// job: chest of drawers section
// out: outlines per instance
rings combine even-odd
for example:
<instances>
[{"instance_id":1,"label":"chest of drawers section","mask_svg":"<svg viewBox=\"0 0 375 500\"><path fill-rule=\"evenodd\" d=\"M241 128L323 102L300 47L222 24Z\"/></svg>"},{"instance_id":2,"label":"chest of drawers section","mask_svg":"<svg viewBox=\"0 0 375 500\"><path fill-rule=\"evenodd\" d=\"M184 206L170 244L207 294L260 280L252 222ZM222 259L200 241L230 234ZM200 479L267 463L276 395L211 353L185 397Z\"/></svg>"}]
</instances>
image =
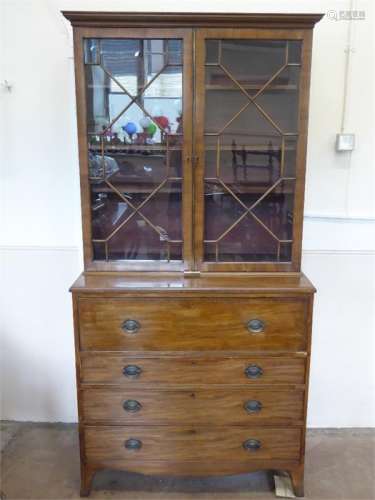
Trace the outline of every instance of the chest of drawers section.
<instances>
[{"instance_id":1,"label":"chest of drawers section","mask_svg":"<svg viewBox=\"0 0 375 500\"><path fill-rule=\"evenodd\" d=\"M262 296L251 294L235 297L223 294L210 296L197 294L166 296L120 294L86 294L81 291L74 293L77 369L81 454L83 481L82 495L88 494L93 474L99 469L114 468L145 473L187 475L232 474L262 469L285 469L290 472L298 494L303 464L312 294Z\"/></svg>"}]
</instances>

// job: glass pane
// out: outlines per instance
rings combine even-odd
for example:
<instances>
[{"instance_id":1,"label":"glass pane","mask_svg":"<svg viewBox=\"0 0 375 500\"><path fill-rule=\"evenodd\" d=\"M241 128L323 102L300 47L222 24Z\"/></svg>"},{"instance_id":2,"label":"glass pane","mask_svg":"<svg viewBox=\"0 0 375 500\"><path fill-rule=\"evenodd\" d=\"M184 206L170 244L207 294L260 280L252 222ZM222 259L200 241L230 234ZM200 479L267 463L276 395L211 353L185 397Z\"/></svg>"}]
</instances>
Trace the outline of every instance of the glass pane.
<instances>
[{"instance_id":1,"label":"glass pane","mask_svg":"<svg viewBox=\"0 0 375 500\"><path fill-rule=\"evenodd\" d=\"M87 130L89 134L102 134L108 136L110 131L111 125L116 119L117 114L127 108L131 101L131 98L119 88L116 84L108 75L100 65L87 65L85 69L86 75L86 90Z\"/></svg>"},{"instance_id":2,"label":"glass pane","mask_svg":"<svg viewBox=\"0 0 375 500\"><path fill-rule=\"evenodd\" d=\"M205 93L205 200L204 257L206 261L221 262L289 262L291 258L293 235L293 214L298 136L300 59L301 55L301 42L282 40L206 40Z\"/></svg>"},{"instance_id":3,"label":"glass pane","mask_svg":"<svg viewBox=\"0 0 375 500\"><path fill-rule=\"evenodd\" d=\"M281 243L280 246L280 251L279 260L282 262L287 262L291 261L292 253L292 244L290 243Z\"/></svg>"},{"instance_id":4,"label":"glass pane","mask_svg":"<svg viewBox=\"0 0 375 500\"><path fill-rule=\"evenodd\" d=\"M272 85L265 88L261 94L255 98L255 102L264 110L272 121L285 133L298 133L298 107L299 95L298 90L299 74L300 68L297 66L288 66L273 80Z\"/></svg>"},{"instance_id":5,"label":"glass pane","mask_svg":"<svg viewBox=\"0 0 375 500\"><path fill-rule=\"evenodd\" d=\"M181 213L179 208L181 204L182 196L181 181L170 181L165 183L161 189L154 195L144 207L142 214L147 217L150 222L155 226L160 233L164 235L165 241L177 241L181 242L182 238Z\"/></svg>"},{"instance_id":6,"label":"glass pane","mask_svg":"<svg viewBox=\"0 0 375 500\"><path fill-rule=\"evenodd\" d=\"M296 158L297 146L298 136L289 136L284 138L284 168L283 173L285 177L295 177L296 173Z\"/></svg>"},{"instance_id":7,"label":"glass pane","mask_svg":"<svg viewBox=\"0 0 375 500\"><path fill-rule=\"evenodd\" d=\"M279 136L273 143L268 137L257 137L257 144L238 147L234 139L232 146L221 142L222 136L216 138L215 143L210 145L206 139L206 167L205 171L206 181L213 185L217 184L228 194L247 208L251 207L257 200L259 196L269 190L280 177L282 150L282 140Z\"/></svg>"},{"instance_id":8,"label":"glass pane","mask_svg":"<svg viewBox=\"0 0 375 500\"><path fill-rule=\"evenodd\" d=\"M220 41L218 40L207 40L206 45L206 63L211 63L218 64L219 62L219 47Z\"/></svg>"},{"instance_id":9,"label":"glass pane","mask_svg":"<svg viewBox=\"0 0 375 500\"><path fill-rule=\"evenodd\" d=\"M160 129L167 133L172 134L179 133L179 129L181 121L182 107L182 66L175 65L166 68L156 75L150 73L147 78L148 85L144 92L144 98L143 105L145 110L153 119Z\"/></svg>"},{"instance_id":10,"label":"glass pane","mask_svg":"<svg viewBox=\"0 0 375 500\"><path fill-rule=\"evenodd\" d=\"M246 215L225 235L217 243L216 257L212 250L214 244L209 244L206 248L206 260L221 262L238 262L261 261L272 261L277 258L278 248L278 242L250 215Z\"/></svg>"},{"instance_id":11,"label":"glass pane","mask_svg":"<svg viewBox=\"0 0 375 500\"><path fill-rule=\"evenodd\" d=\"M168 62L170 65L175 64L182 65L182 41L180 40L175 39L171 39L166 41L167 45L168 57Z\"/></svg>"},{"instance_id":12,"label":"glass pane","mask_svg":"<svg viewBox=\"0 0 375 500\"><path fill-rule=\"evenodd\" d=\"M212 71L215 67L208 66L206 69L206 86L205 109L205 129L206 133L219 133L224 127L228 126L229 122L249 103L248 97L238 88L232 88L232 83L228 76L220 70L213 76ZM228 93L227 88L231 88Z\"/></svg>"},{"instance_id":13,"label":"glass pane","mask_svg":"<svg viewBox=\"0 0 375 500\"><path fill-rule=\"evenodd\" d=\"M96 39L90 39L86 41L84 49L84 60L85 64L99 64L100 62L99 41Z\"/></svg>"},{"instance_id":14,"label":"glass pane","mask_svg":"<svg viewBox=\"0 0 375 500\"><path fill-rule=\"evenodd\" d=\"M115 234L108 242L108 256L109 260L167 260L167 254L166 243L158 233L139 215L135 215L132 219Z\"/></svg>"},{"instance_id":15,"label":"glass pane","mask_svg":"<svg viewBox=\"0 0 375 500\"><path fill-rule=\"evenodd\" d=\"M288 64L300 64L301 60L302 41L289 41L288 44Z\"/></svg>"},{"instance_id":16,"label":"glass pane","mask_svg":"<svg viewBox=\"0 0 375 500\"><path fill-rule=\"evenodd\" d=\"M237 82L246 89L247 92L252 95L262 86L269 81L274 74L285 64L287 55L286 50L287 42L282 41L244 40L223 40L221 43L221 63Z\"/></svg>"},{"instance_id":17,"label":"glass pane","mask_svg":"<svg viewBox=\"0 0 375 500\"><path fill-rule=\"evenodd\" d=\"M121 91L121 89L125 89L133 96L137 94L138 76L142 71L142 65L143 61L141 56L142 50L142 45L140 40L126 40L118 39L114 40L108 39L104 39L100 41L101 51L101 64L102 68L111 75L111 81L112 91Z\"/></svg>"},{"instance_id":18,"label":"glass pane","mask_svg":"<svg viewBox=\"0 0 375 500\"><path fill-rule=\"evenodd\" d=\"M165 182L156 194L148 199L143 199L144 204L142 210L134 209L135 201L133 197L127 194L117 194L104 182L91 184L92 222L92 233L94 245L95 259L107 258L111 259L166 260L181 259L182 243L181 214L180 208L182 195L180 181Z\"/></svg>"},{"instance_id":19,"label":"glass pane","mask_svg":"<svg viewBox=\"0 0 375 500\"><path fill-rule=\"evenodd\" d=\"M182 150L183 140L182 117L182 40L132 39L85 39L85 57L88 147L89 151L89 174L91 190L92 230L94 260L182 260L182 225L181 218L182 196Z\"/></svg>"},{"instance_id":20,"label":"glass pane","mask_svg":"<svg viewBox=\"0 0 375 500\"><path fill-rule=\"evenodd\" d=\"M217 181L214 180L205 182L205 229L204 240L216 240L222 236L224 232L228 229L246 212L246 208L239 202L226 190L224 186Z\"/></svg>"},{"instance_id":21,"label":"glass pane","mask_svg":"<svg viewBox=\"0 0 375 500\"><path fill-rule=\"evenodd\" d=\"M134 212L127 202L125 197L123 198L113 191L103 182L91 184L91 207L92 229L92 236L94 240L104 240L115 230Z\"/></svg>"},{"instance_id":22,"label":"glass pane","mask_svg":"<svg viewBox=\"0 0 375 500\"><path fill-rule=\"evenodd\" d=\"M272 234L273 234L280 240L291 240L292 236L293 216L294 190L294 181L281 181L264 197L253 207L252 211Z\"/></svg>"}]
</instances>

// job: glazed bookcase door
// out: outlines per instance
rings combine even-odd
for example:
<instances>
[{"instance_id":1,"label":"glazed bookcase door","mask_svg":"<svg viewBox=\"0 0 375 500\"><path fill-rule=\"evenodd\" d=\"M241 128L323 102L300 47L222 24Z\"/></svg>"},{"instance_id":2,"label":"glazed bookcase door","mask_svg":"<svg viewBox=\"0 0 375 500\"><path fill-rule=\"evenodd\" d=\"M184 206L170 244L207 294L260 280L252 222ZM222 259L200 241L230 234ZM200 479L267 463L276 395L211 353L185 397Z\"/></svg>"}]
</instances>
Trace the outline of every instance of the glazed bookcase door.
<instances>
[{"instance_id":1,"label":"glazed bookcase door","mask_svg":"<svg viewBox=\"0 0 375 500\"><path fill-rule=\"evenodd\" d=\"M195 244L196 268L202 271L298 271L300 263L308 96L311 42L310 31L201 29L196 34L196 88L195 111L196 121L195 138L197 161L195 180Z\"/></svg>"},{"instance_id":2,"label":"glazed bookcase door","mask_svg":"<svg viewBox=\"0 0 375 500\"><path fill-rule=\"evenodd\" d=\"M77 35L77 77L83 84L78 83L80 148L81 159L85 172L81 180L83 204L85 261L87 270L180 270L189 267L191 259L191 137L191 33L186 30L82 29Z\"/></svg>"}]
</instances>

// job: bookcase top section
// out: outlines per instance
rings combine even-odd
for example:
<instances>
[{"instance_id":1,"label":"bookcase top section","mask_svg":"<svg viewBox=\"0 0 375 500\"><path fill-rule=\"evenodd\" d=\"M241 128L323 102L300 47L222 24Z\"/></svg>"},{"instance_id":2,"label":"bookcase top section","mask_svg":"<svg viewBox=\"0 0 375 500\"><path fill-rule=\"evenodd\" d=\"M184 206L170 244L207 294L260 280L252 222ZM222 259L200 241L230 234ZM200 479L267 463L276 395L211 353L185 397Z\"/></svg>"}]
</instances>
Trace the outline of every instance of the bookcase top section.
<instances>
[{"instance_id":1,"label":"bookcase top section","mask_svg":"<svg viewBox=\"0 0 375 500\"><path fill-rule=\"evenodd\" d=\"M81 11L62 11L62 13L71 23L74 27L107 27L111 28L122 27L155 27L159 28L168 27L218 27L247 28L251 27L258 28L281 28L292 29L311 28L325 15L318 13L300 13L296 14L260 13L172 13L150 12L115 12Z\"/></svg>"}]
</instances>

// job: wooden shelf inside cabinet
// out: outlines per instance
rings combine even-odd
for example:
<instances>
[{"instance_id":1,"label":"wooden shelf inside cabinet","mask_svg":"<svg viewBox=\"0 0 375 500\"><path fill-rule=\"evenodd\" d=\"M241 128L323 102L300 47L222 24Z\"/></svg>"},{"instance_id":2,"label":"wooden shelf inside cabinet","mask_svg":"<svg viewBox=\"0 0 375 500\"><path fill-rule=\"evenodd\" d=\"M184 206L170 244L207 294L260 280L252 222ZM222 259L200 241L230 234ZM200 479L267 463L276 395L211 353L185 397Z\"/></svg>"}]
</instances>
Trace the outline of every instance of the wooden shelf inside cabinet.
<instances>
[{"instance_id":1,"label":"wooden shelf inside cabinet","mask_svg":"<svg viewBox=\"0 0 375 500\"><path fill-rule=\"evenodd\" d=\"M254 194L258 194L260 196L264 194L270 186L268 185L258 185L250 186L242 181L237 183L226 183L227 187L231 188L232 192L238 195ZM232 197L231 193L223 186L220 191L206 192L204 196L224 195L230 198ZM269 195L273 197L282 196L293 194L293 189L289 187L283 189L282 193L275 192Z\"/></svg>"},{"instance_id":2,"label":"wooden shelf inside cabinet","mask_svg":"<svg viewBox=\"0 0 375 500\"><path fill-rule=\"evenodd\" d=\"M98 153L100 153L104 150L105 154L117 152L123 153L127 153L132 156L135 156L141 152L145 153L141 156L148 156L147 153L151 153L160 151L164 152L168 150L169 151L181 151L183 147L176 146L156 145L142 145L134 144L118 145L114 145L109 143L104 145L104 148L100 145L92 144L89 145L89 149Z\"/></svg>"},{"instance_id":3,"label":"wooden shelf inside cabinet","mask_svg":"<svg viewBox=\"0 0 375 500\"><path fill-rule=\"evenodd\" d=\"M224 144L220 144L219 149L217 145L205 145L205 151L218 151L218 149L221 151L228 151L232 152L235 151L239 154L243 149L246 152L264 153L266 155L271 152L272 153L277 153L279 149L278 144L270 145L247 145L241 142L235 146L235 148L231 145ZM284 146L284 151L288 151L295 152L297 148L290 146ZM211 135L211 139L212 138L217 136ZM278 139L280 137L275 137Z\"/></svg>"},{"instance_id":4,"label":"wooden shelf inside cabinet","mask_svg":"<svg viewBox=\"0 0 375 500\"><path fill-rule=\"evenodd\" d=\"M289 472L296 496L303 496L304 455L314 287L301 272L301 255L308 105L313 26L322 16L315 14L285 14L65 12L73 26L83 232L84 272L72 287L81 454L81 496L89 496L93 475L101 469L187 476L237 474L256 470L279 469Z\"/></svg>"},{"instance_id":5,"label":"wooden shelf inside cabinet","mask_svg":"<svg viewBox=\"0 0 375 500\"><path fill-rule=\"evenodd\" d=\"M215 84L206 84L205 89L211 91L238 91L240 90L239 86L234 85L232 86L223 85ZM294 91L298 90L298 85L289 85L281 84L279 85L267 85L265 88L266 91ZM245 90L250 90L257 91L262 89L265 85L253 84L241 84L241 88Z\"/></svg>"},{"instance_id":6,"label":"wooden shelf inside cabinet","mask_svg":"<svg viewBox=\"0 0 375 500\"><path fill-rule=\"evenodd\" d=\"M144 184L134 183L129 182L125 184L120 184L116 183L116 190L124 194L151 194L154 188L154 185L145 183ZM91 192L96 193L113 193L113 188L107 185L103 184L98 184L98 186L94 182L91 186ZM158 190L158 194L162 194L167 196L173 193L181 193L181 189L177 187L169 187L164 189L162 188Z\"/></svg>"}]
</instances>

